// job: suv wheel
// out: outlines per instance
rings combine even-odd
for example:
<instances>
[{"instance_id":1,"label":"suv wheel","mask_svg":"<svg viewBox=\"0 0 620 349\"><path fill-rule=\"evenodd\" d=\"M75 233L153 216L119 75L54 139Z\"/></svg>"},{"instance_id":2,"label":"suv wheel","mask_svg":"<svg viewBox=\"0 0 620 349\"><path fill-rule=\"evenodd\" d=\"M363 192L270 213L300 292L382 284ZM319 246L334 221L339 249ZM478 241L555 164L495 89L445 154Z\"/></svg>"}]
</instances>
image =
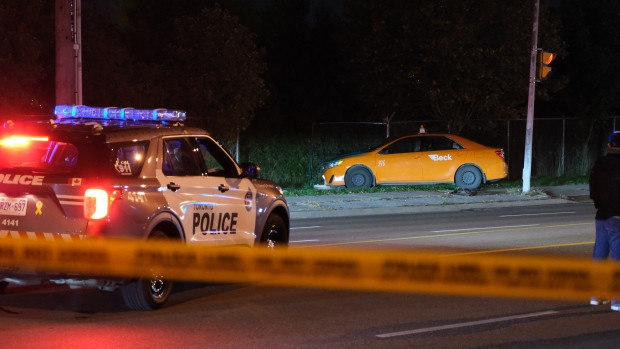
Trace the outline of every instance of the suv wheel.
<instances>
[{"instance_id":1,"label":"suv wheel","mask_svg":"<svg viewBox=\"0 0 620 349\"><path fill-rule=\"evenodd\" d=\"M172 290L173 282L166 279L166 277L156 270L152 270L152 278L141 278L133 281L121 288L121 292L125 303L130 309L139 310L154 310L160 308L168 298ZM149 237L149 239L166 239L168 238L162 231L154 231Z\"/></svg>"},{"instance_id":2,"label":"suv wheel","mask_svg":"<svg viewBox=\"0 0 620 349\"><path fill-rule=\"evenodd\" d=\"M262 233L260 242L262 246L269 248L273 248L286 247L288 242L286 237L288 236L287 226L281 216L275 214L271 214L268 218Z\"/></svg>"}]
</instances>

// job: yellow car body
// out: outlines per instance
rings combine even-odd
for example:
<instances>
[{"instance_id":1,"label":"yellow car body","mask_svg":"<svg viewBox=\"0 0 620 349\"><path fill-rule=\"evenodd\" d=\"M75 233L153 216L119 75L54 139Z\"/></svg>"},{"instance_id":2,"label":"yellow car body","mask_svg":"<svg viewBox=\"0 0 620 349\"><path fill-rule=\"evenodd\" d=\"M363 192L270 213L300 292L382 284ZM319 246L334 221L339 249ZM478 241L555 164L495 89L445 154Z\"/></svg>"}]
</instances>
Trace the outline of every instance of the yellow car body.
<instances>
[{"instance_id":1,"label":"yellow car body","mask_svg":"<svg viewBox=\"0 0 620 349\"><path fill-rule=\"evenodd\" d=\"M454 183L461 188L473 190L488 181L494 181L506 178L508 171L503 149L488 147L459 136L448 134L416 134L389 140L368 152L341 157L321 164L325 186L345 186L349 188L368 187L376 185L409 184Z\"/></svg>"}]
</instances>

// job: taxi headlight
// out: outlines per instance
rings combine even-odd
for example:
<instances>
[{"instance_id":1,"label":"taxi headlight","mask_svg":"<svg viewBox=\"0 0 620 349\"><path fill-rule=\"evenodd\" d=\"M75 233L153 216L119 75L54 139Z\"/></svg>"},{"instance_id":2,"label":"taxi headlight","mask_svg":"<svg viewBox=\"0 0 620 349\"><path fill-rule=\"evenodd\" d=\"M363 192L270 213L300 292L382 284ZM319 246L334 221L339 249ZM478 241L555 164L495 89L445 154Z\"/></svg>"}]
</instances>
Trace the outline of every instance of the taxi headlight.
<instances>
[{"instance_id":1,"label":"taxi headlight","mask_svg":"<svg viewBox=\"0 0 620 349\"><path fill-rule=\"evenodd\" d=\"M331 168L335 167L339 165L344 161L342 160L335 160L327 162L326 162L321 165L321 170L324 171Z\"/></svg>"}]
</instances>

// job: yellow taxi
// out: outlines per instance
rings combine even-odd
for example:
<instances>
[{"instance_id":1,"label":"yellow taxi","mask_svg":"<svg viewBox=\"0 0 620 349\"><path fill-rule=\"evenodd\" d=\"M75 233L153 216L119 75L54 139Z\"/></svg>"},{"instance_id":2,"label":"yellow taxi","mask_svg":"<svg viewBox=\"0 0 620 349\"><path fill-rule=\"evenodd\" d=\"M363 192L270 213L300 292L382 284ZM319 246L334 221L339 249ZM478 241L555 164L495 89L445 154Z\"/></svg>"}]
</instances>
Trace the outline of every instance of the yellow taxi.
<instances>
[{"instance_id":1,"label":"yellow taxi","mask_svg":"<svg viewBox=\"0 0 620 349\"><path fill-rule=\"evenodd\" d=\"M488 147L456 135L455 134L415 134L387 140L368 152L344 156L321 164L322 177L326 186L345 186L349 188L370 187L376 185L407 184L455 183L459 188L472 190L476 189L483 183L502 179L507 176L508 170L503 149Z\"/></svg>"}]
</instances>

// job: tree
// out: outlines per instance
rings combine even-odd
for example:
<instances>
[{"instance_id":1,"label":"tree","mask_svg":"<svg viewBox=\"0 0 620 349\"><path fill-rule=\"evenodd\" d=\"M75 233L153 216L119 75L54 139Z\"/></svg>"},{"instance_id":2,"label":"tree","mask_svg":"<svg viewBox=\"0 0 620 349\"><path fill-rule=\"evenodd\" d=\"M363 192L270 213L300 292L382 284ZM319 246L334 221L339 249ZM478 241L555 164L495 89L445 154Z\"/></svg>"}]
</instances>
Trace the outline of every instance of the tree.
<instances>
[{"instance_id":1,"label":"tree","mask_svg":"<svg viewBox=\"0 0 620 349\"><path fill-rule=\"evenodd\" d=\"M584 163L581 167L587 170L591 167L589 162L596 157L590 156L590 149L596 149L595 155L599 155L600 144L598 141L606 137L611 130L608 119L611 115L617 114L620 109L620 66L617 62L620 55L620 28L617 24L617 20L620 15L620 3L612 0L590 2L574 0L564 0L558 8L565 26L562 34L566 41L568 54L565 58L560 57L559 68L569 76L569 83L552 104L565 115L577 117L580 126L570 137L579 141L581 157Z\"/></svg>"},{"instance_id":2,"label":"tree","mask_svg":"<svg viewBox=\"0 0 620 349\"><path fill-rule=\"evenodd\" d=\"M168 1L133 0L104 3L92 2L83 10L85 32L83 36L84 54L84 101L95 105L128 106L139 108L163 107L187 110L188 114L187 124L203 127L222 138L229 138L248 126L253 117L254 110L262 105L268 93L262 76L266 68L261 50L257 47L255 35L240 24L239 19L218 5L205 6L203 1L189 1L182 6Z\"/></svg>"},{"instance_id":3,"label":"tree","mask_svg":"<svg viewBox=\"0 0 620 349\"><path fill-rule=\"evenodd\" d=\"M620 28L617 24L617 19L620 14L620 3L615 1L606 1L588 2L572 0L566 0L562 3L561 10L565 24L563 35L567 38L569 55L563 61L562 69L570 73L570 82L562 94L562 104L571 100L579 102L566 105L566 112L585 115L596 118L605 117L616 111L620 105L618 97L620 93L620 66L617 61L620 54Z\"/></svg>"},{"instance_id":4,"label":"tree","mask_svg":"<svg viewBox=\"0 0 620 349\"><path fill-rule=\"evenodd\" d=\"M370 0L350 2L345 9L370 23L364 30L359 30L360 23L351 17L347 18L358 26L356 31L362 33L362 38L350 41L362 43L353 51L352 62L360 75L353 82L359 86L359 99L367 105L372 117L395 114L414 119L427 119L431 117L446 123L449 132L459 133L474 119L520 118L524 116L527 99L533 4L525 1L500 2L492 0L474 0L452 1L421 0L417 1L395 0L389 1ZM550 17L541 16L541 28L552 28L546 32L547 51L557 52L563 48L560 38L551 36L556 24L552 24Z\"/></svg>"},{"instance_id":5,"label":"tree","mask_svg":"<svg viewBox=\"0 0 620 349\"><path fill-rule=\"evenodd\" d=\"M9 0L0 2L0 66L2 70L0 77L0 112L3 118L8 115L39 114L48 114L53 107L54 99L54 2L43 0L24 1L20 0Z\"/></svg>"},{"instance_id":6,"label":"tree","mask_svg":"<svg viewBox=\"0 0 620 349\"><path fill-rule=\"evenodd\" d=\"M203 126L217 130L224 136L230 136L243 129L251 122L254 110L262 105L268 93L262 75L267 67L262 59L263 53L256 47L255 36L239 23L237 18L216 5L204 9L194 16L183 16L173 22L174 38L169 47L172 54L167 58L174 76L169 79L183 79L174 84L175 88L173 95L176 100L182 100L186 102L189 111L193 111L202 117Z\"/></svg>"}]
</instances>

